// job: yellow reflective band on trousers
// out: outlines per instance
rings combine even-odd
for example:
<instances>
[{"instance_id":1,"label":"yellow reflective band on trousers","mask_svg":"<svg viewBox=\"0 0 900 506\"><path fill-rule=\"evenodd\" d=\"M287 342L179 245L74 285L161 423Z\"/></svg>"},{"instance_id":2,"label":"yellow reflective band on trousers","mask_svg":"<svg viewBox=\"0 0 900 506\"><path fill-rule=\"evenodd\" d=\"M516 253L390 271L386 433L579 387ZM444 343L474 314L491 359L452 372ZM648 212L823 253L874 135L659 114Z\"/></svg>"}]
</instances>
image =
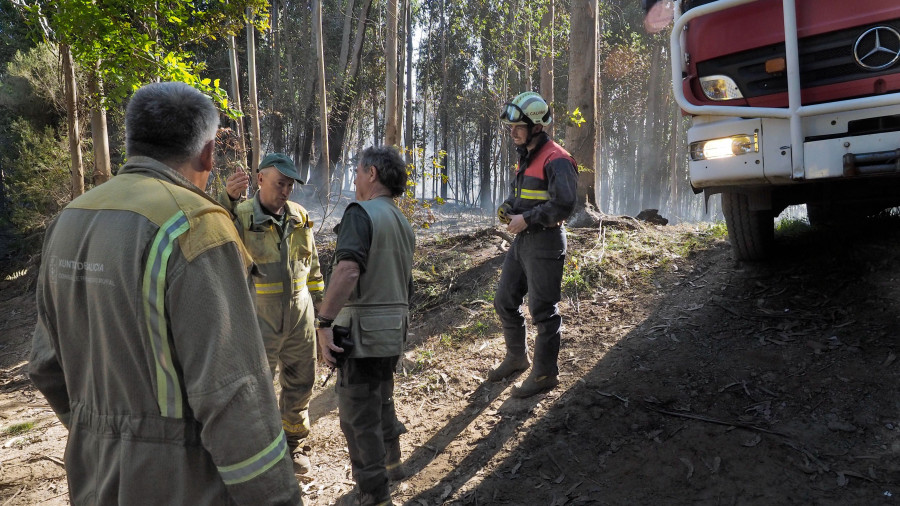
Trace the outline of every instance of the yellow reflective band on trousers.
<instances>
[{"instance_id":1,"label":"yellow reflective band on trousers","mask_svg":"<svg viewBox=\"0 0 900 506\"><path fill-rule=\"evenodd\" d=\"M179 211L162 225L153 240L143 278L143 302L147 328L155 361L157 390L157 400L161 415L165 417L183 418L183 404L181 387L178 378L169 341L165 302L167 264L175 243L175 239L188 230L190 226L188 220L183 211Z\"/></svg>"},{"instance_id":2,"label":"yellow reflective band on trousers","mask_svg":"<svg viewBox=\"0 0 900 506\"><path fill-rule=\"evenodd\" d=\"M535 190L521 189L520 198L524 199L537 200L550 200L550 195L548 191Z\"/></svg>"},{"instance_id":3,"label":"yellow reflective band on trousers","mask_svg":"<svg viewBox=\"0 0 900 506\"><path fill-rule=\"evenodd\" d=\"M285 456L287 449L287 442L284 433L281 431L274 441L261 451L255 455L241 462L227 466L216 466L226 486L245 482L265 472L281 460Z\"/></svg>"},{"instance_id":4,"label":"yellow reflective band on trousers","mask_svg":"<svg viewBox=\"0 0 900 506\"><path fill-rule=\"evenodd\" d=\"M256 293L259 295L266 295L279 294L283 293L283 282L276 282L274 283L262 283L256 284ZM307 277L297 278L293 279L293 291L295 292L299 291L306 283ZM323 287L324 289L324 282Z\"/></svg>"}]
</instances>

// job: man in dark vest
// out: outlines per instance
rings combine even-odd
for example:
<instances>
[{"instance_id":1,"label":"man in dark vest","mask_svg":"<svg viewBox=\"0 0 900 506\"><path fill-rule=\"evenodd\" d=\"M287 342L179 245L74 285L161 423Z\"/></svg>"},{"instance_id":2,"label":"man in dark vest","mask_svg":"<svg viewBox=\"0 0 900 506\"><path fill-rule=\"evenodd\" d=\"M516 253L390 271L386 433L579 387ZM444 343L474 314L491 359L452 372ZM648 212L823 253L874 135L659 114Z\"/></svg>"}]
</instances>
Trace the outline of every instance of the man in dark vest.
<instances>
[{"instance_id":1,"label":"man in dark vest","mask_svg":"<svg viewBox=\"0 0 900 506\"><path fill-rule=\"evenodd\" d=\"M529 309L537 331L534 347L534 367L523 383L512 390L512 396L523 398L552 389L558 384L557 360L560 347L562 321L557 307L561 297L561 283L567 246L563 223L573 212L576 200L577 173L575 161L568 152L550 138L543 128L551 123L551 112L548 105L538 93L524 92L505 105L499 118L510 126L510 134L520 158L509 196L497 211L500 219L516 237L506 255L494 302L495 308L502 323L507 354L501 364L489 372L489 381L500 381L529 367L525 322L522 307L526 293L529 297Z\"/></svg>"},{"instance_id":2,"label":"man in dark vest","mask_svg":"<svg viewBox=\"0 0 900 506\"><path fill-rule=\"evenodd\" d=\"M338 325L349 328L354 347L340 372L336 388L341 428L347 440L353 474L359 489L357 505L391 505L389 481L401 479L399 436L407 430L397 418L393 398L393 374L404 347L408 324L408 305L412 280L411 270L415 238L409 223L393 200L405 191L407 179L406 164L395 149L387 147L371 147L363 150L356 172L356 202L348 206L337 229L337 241L327 288L316 322L318 340L323 359L330 367L336 365L333 353L345 351L334 344L333 326Z\"/></svg>"}]
</instances>

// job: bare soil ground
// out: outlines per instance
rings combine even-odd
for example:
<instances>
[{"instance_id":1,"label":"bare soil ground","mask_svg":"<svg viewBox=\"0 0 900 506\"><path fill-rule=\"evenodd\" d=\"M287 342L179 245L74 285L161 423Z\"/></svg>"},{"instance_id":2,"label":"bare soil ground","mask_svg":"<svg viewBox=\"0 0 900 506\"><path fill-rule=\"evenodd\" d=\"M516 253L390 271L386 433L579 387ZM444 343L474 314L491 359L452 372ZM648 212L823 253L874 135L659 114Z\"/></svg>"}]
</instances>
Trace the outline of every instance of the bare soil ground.
<instances>
[{"instance_id":1,"label":"bare soil ground","mask_svg":"<svg viewBox=\"0 0 900 506\"><path fill-rule=\"evenodd\" d=\"M818 230L800 226L778 238L780 260L758 265L734 263L728 244L703 227L640 227L636 230L572 229L567 296L561 305L566 327L560 360L561 384L555 391L524 400L509 398L511 382L487 383L486 371L503 357L503 343L491 303L505 244L490 228L462 235L422 237L417 254L417 291L413 333L396 386L396 402L409 431L401 440L408 478L392 486L395 504L628 505L854 505L897 504L900 487L900 376L897 358L900 331L900 220L888 218L840 229ZM35 315L29 276L0 287L0 505L68 504L63 455L67 434L23 373ZM311 409L314 422L310 445L314 471L300 481L312 505L332 504L354 487L343 437L339 429L332 385L317 388ZM14 434L18 423L35 424Z\"/></svg>"}]
</instances>

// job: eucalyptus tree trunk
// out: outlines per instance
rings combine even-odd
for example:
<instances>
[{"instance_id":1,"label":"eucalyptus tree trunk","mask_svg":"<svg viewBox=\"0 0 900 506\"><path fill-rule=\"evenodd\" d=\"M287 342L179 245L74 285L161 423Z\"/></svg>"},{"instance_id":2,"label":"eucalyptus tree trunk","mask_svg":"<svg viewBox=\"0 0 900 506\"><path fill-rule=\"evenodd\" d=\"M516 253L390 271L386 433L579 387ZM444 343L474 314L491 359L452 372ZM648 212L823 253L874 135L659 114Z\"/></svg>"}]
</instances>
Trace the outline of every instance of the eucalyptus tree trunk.
<instances>
[{"instance_id":1,"label":"eucalyptus tree trunk","mask_svg":"<svg viewBox=\"0 0 900 506\"><path fill-rule=\"evenodd\" d=\"M74 67L71 51L68 45L62 44L60 48L63 64L63 75L65 87L65 96L67 113L68 139L71 162L70 170L71 180L70 194L73 199L84 193L84 172L82 155L80 149L80 134L77 105L77 91Z\"/></svg>"},{"instance_id":2,"label":"eucalyptus tree trunk","mask_svg":"<svg viewBox=\"0 0 900 506\"><path fill-rule=\"evenodd\" d=\"M447 34L448 26L446 8L446 4L447 0L440 0L441 46L442 82L440 110L441 136L441 150L443 154L441 158L441 170L440 193L441 198L447 199L447 183L449 178L448 169L448 160L447 155L448 147L449 115L448 111L450 98L448 93L449 85L448 37Z\"/></svg>"},{"instance_id":3,"label":"eucalyptus tree trunk","mask_svg":"<svg viewBox=\"0 0 900 506\"><path fill-rule=\"evenodd\" d=\"M576 209L582 209L587 201L596 206L595 187L597 179L595 169L595 155L599 132L598 120L599 116L597 94L599 90L597 68L597 47L599 27L599 17L597 0L572 0L570 18L571 27L569 47L579 49L570 51L569 72L569 84L567 106L569 111L579 110L585 121L581 126L568 126L566 130L566 147L579 165L579 179L577 195Z\"/></svg>"},{"instance_id":4,"label":"eucalyptus tree trunk","mask_svg":"<svg viewBox=\"0 0 900 506\"><path fill-rule=\"evenodd\" d=\"M251 162L251 185L252 191L256 192L258 180L257 176L259 163L261 159L260 124L258 105L255 53L255 28L252 22L253 18L252 10L248 7L247 12L247 50L248 68L250 121L251 125L251 147L252 151Z\"/></svg>"},{"instance_id":5,"label":"eucalyptus tree trunk","mask_svg":"<svg viewBox=\"0 0 900 506\"><path fill-rule=\"evenodd\" d=\"M387 26L385 34L386 38L384 51L386 84L385 91L385 144L389 146L399 145L399 133L397 121L397 54L398 0L387 0L386 9Z\"/></svg>"},{"instance_id":6,"label":"eucalyptus tree trunk","mask_svg":"<svg viewBox=\"0 0 900 506\"><path fill-rule=\"evenodd\" d=\"M398 34L397 39L398 49L397 82L398 84L396 92L396 118L398 145L402 148L404 145L403 133L404 113L404 89L410 85L404 79L406 51L406 46L404 43L409 28L407 24L407 14L409 7L409 0L400 0L398 14Z\"/></svg>"},{"instance_id":7,"label":"eucalyptus tree trunk","mask_svg":"<svg viewBox=\"0 0 900 506\"><path fill-rule=\"evenodd\" d=\"M97 186L111 179L111 169L106 111L102 86L98 72L100 62L98 61L88 79L88 89L91 96L91 129L94 160L93 185Z\"/></svg>"},{"instance_id":8,"label":"eucalyptus tree trunk","mask_svg":"<svg viewBox=\"0 0 900 506\"><path fill-rule=\"evenodd\" d=\"M659 96L661 45L653 44L650 49L651 53L650 75L647 81L645 108L644 114L638 116L644 119L638 162L636 169L642 176L643 180L640 185L641 193L638 207L642 209L652 206L654 201L658 199L660 192L660 174L666 174L665 167L658 163L659 158L658 154L661 150L657 140L659 128L666 113L658 110Z\"/></svg>"},{"instance_id":9,"label":"eucalyptus tree trunk","mask_svg":"<svg viewBox=\"0 0 900 506\"><path fill-rule=\"evenodd\" d=\"M284 124L282 111L278 110L281 104L281 91L283 87L281 80L281 49L280 38L281 32L278 0L272 0L270 20L272 48L271 81L272 81L271 90L272 98L269 107L271 118L271 126L272 130L270 134L273 144L273 150L280 153L284 152Z\"/></svg>"},{"instance_id":10,"label":"eucalyptus tree trunk","mask_svg":"<svg viewBox=\"0 0 900 506\"><path fill-rule=\"evenodd\" d=\"M239 64L238 62L235 38L233 35L228 37L228 43L229 47L228 52L231 75L231 98L232 108L239 113L237 118L234 119L238 141L239 155L243 167L247 164L247 156L246 137L244 128L244 124L239 82Z\"/></svg>"},{"instance_id":11,"label":"eucalyptus tree trunk","mask_svg":"<svg viewBox=\"0 0 900 506\"><path fill-rule=\"evenodd\" d=\"M318 80L317 73L307 71L316 64L317 56L312 49L315 45L315 35L312 25L313 21L312 16L304 16L302 29L306 30L305 35L308 35L309 47L299 50L305 59L296 66L301 69L298 99L294 101L294 120L297 124L298 134L298 153L296 161L302 179L310 183L311 173L311 162L312 144L315 138L314 131L317 124L316 102L315 97ZM298 49L292 45L291 49ZM295 68L291 63L291 69Z\"/></svg>"},{"instance_id":12,"label":"eucalyptus tree trunk","mask_svg":"<svg viewBox=\"0 0 900 506\"><path fill-rule=\"evenodd\" d=\"M554 94L554 43L555 11L555 0L548 0L548 7L542 18L541 25L541 31L542 35L545 39L540 66L540 73L541 77L540 88L540 94L551 107L555 101ZM548 129L552 136L552 123Z\"/></svg>"},{"instance_id":13,"label":"eucalyptus tree trunk","mask_svg":"<svg viewBox=\"0 0 900 506\"><path fill-rule=\"evenodd\" d=\"M322 0L315 0L313 10L313 31L315 35L315 50L317 55L318 85L320 112L321 148L315 178L317 186L317 192L320 197L326 197L330 195L330 154L328 132L328 113L325 77L322 22ZM342 142L338 142L336 147L340 149Z\"/></svg>"},{"instance_id":14,"label":"eucalyptus tree trunk","mask_svg":"<svg viewBox=\"0 0 900 506\"><path fill-rule=\"evenodd\" d=\"M309 183L311 174L309 161L311 156L312 150L313 140L315 136L315 129L316 125L311 121L305 126L304 134L300 146L300 152L299 159L303 161L301 167L299 165L301 178ZM310 106L309 110L312 111L314 107Z\"/></svg>"},{"instance_id":15,"label":"eucalyptus tree trunk","mask_svg":"<svg viewBox=\"0 0 900 506\"><path fill-rule=\"evenodd\" d=\"M342 37L342 41L338 64L340 69L344 69L347 68L347 62L349 55L352 24L354 3L354 0L348 0L346 8Z\"/></svg>"},{"instance_id":16,"label":"eucalyptus tree trunk","mask_svg":"<svg viewBox=\"0 0 900 506\"><path fill-rule=\"evenodd\" d=\"M405 33L406 37L406 79L405 92L406 96L405 103L405 144L412 152L415 146L414 131L412 75L413 63L412 65L413 43L411 24L411 11L410 0L405 0L405 23L406 29ZM408 163L414 162L414 156L411 152L406 159Z\"/></svg>"},{"instance_id":17,"label":"eucalyptus tree trunk","mask_svg":"<svg viewBox=\"0 0 900 506\"><path fill-rule=\"evenodd\" d=\"M328 144L331 158L336 160L339 156L348 130L351 110L354 102L359 99L361 89L358 78L360 62L368 21L368 16L371 9L372 0L362 0L359 10L354 42L349 55L346 68L340 70L340 75L337 79L331 101L332 102L331 115L329 119L330 135Z\"/></svg>"},{"instance_id":18,"label":"eucalyptus tree trunk","mask_svg":"<svg viewBox=\"0 0 900 506\"><path fill-rule=\"evenodd\" d=\"M493 140L493 136L496 113L484 106L478 121L478 131L479 147L478 156L480 177L479 182L478 204L480 208L487 210L493 208L493 203L491 187L491 155ZM481 95L486 100L490 96L488 67L489 63L489 55L482 50L482 57L481 66L483 70L481 74L480 91ZM486 47L489 33L485 28L482 32L481 43L482 47Z\"/></svg>"}]
</instances>

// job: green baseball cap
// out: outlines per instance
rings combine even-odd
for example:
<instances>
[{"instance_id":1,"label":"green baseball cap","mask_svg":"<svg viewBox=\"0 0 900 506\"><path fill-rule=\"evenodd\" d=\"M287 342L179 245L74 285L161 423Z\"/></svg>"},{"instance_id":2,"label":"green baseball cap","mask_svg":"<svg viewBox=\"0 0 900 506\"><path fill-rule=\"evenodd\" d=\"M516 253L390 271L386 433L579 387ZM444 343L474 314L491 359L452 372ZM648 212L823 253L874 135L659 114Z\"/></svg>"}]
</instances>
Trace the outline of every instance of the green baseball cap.
<instances>
[{"instance_id":1,"label":"green baseball cap","mask_svg":"<svg viewBox=\"0 0 900 506\"><path fill-rule=\"evenodd\" d=\"M263 158L259 165L259 170L269 167L275 167L280 173L297 181L301 184L306 184L301 178L291 158L284 154L278 153L270 153Z\"/></svg>"}]
</instances>

